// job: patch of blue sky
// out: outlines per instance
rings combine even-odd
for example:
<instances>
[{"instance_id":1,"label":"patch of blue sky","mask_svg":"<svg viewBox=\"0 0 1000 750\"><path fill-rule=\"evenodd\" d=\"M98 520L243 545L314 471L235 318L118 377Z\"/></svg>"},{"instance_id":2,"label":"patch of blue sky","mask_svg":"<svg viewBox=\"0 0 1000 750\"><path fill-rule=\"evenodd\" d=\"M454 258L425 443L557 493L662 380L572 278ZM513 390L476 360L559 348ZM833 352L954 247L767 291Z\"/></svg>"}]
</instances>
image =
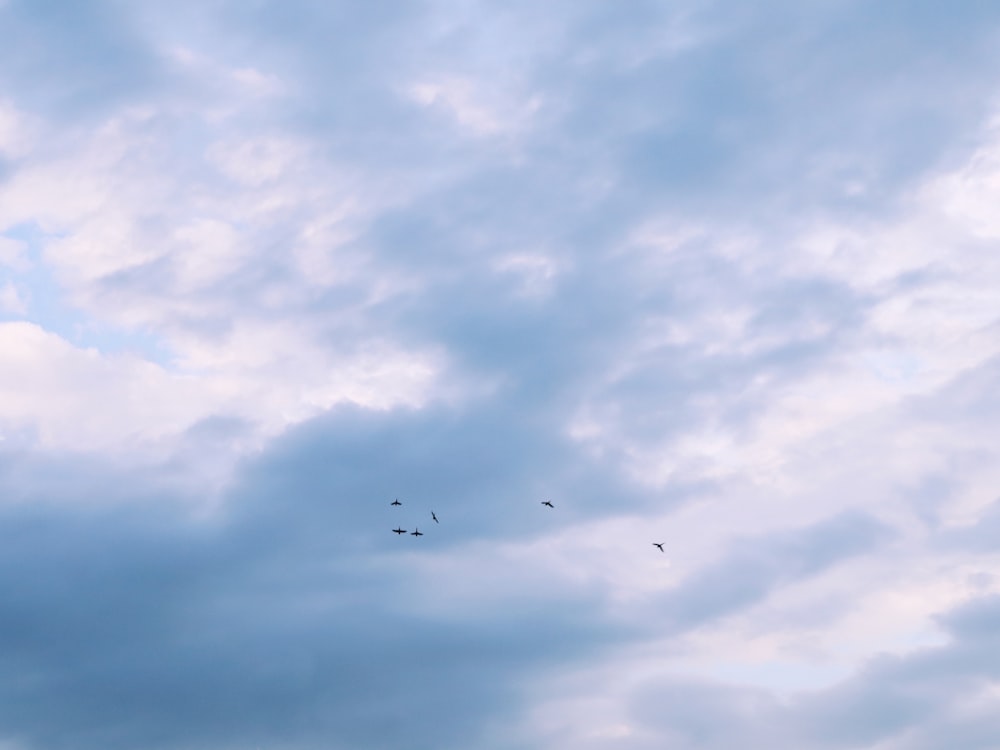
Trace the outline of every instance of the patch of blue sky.
<instances>
[{"instance_id":1,"label":"patch of blue sky","mask_svg":"<svg viewBox=\"0 0 1000 750\"><path fill-rule=\"evenodd\" d=\"M0 235L24 244L28 262L21 268L7 268L0 271L0 284L13 283L24 296L27 310L23 313L0 311L0 320L23 320L36 324L48 332L55 334L77 347L96 350L102 354L109 355L128 353L169 368L172 358L171 351L163 339L143 329L130 329L104 321L71 304L63 290L42 258L42 249L45 242L56 237L50 233L45 233L34 221L11 227Z\"/></svg>"}]
</instances>

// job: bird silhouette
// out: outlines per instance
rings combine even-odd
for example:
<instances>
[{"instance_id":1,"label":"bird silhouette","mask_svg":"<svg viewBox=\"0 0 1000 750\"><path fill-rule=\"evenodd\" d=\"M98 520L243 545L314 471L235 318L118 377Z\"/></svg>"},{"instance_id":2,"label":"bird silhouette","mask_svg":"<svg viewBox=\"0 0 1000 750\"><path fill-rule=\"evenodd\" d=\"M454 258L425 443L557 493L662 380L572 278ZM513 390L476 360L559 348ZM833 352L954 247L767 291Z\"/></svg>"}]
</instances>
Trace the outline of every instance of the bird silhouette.
<instances>
[{"instance_id":1,"label":"bird silhouette","mask_svg":"<svg viewBox=\"0 0 1000 750\"><path fill-rule=\"evenodd\" d=\"M398 528L391 530L395 533L398 534L402 534L407 533L405 529Z\"/></svg>"},{"instance_id":2,"label":"bird silhouette","mask_svg":"<svg viewBox=\"0 0 1000 750\"><path fill-rule=\"evenodd\" d=\"M397 497L391 504L393 506L400 506L401 504Z\"/></svg>"},{"instance_id":3,"label":"bird silhouette","mask_svg":"<svg viewBox=\"0 0 1000 750\"><path fill-rule=\"evenodd\" d=\"M417 529L416 528L414 532L411 532L411 535L418 536L418 537L424 535L424 534Z\"/></svg>"},{"instance_id":4,"label":"bird silhouette","mask_svg":"<svg viewBox=\"0 0 1000 750\"><path fill-rule=\"evenodd\" d=\"M658 547L661 552L664 552L663 545L663 543L653 543L653 547L654 546Z\"/></svg>"},{"instance_id":5,"label":"bird silhouette","mask_svg":"<svg viewBox=\"0 0 1000 750\"><path fill-rule=\"evenodd\" d=\"M435 523L439 523L438 519L435 514L432 510L431 514L433 519Z\"/></svg>"},{"instance_id":6,"label":"bird silhouette","mask_svg":"<svg viewBox=\"0 0 1000 750\"><path fill-rule=\"evenodd\" d=\"M542 501L541 504L546 506L550 508L554 508L554 505L549 501Z\"/></svg>"}]
</instances>

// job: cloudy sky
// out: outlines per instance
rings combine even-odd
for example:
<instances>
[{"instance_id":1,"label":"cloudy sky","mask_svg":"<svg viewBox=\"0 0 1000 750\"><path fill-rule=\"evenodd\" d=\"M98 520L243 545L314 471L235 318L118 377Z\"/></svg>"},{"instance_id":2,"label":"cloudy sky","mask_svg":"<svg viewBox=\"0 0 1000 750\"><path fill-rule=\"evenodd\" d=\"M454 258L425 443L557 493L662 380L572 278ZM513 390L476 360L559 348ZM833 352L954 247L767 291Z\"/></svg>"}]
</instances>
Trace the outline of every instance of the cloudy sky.
<instances>
[{"instance_id":1,"label":"cloudy sky","mask_svg":"<svg viewBox=\"0 0 1000 750\"><path fill-rule=\"evenodd\" d=\"M996 749L1000 727L1000 6L991 2L734 0L372 1L0 0L0 750L465 750Z\"/></svg>"}]
</instances>

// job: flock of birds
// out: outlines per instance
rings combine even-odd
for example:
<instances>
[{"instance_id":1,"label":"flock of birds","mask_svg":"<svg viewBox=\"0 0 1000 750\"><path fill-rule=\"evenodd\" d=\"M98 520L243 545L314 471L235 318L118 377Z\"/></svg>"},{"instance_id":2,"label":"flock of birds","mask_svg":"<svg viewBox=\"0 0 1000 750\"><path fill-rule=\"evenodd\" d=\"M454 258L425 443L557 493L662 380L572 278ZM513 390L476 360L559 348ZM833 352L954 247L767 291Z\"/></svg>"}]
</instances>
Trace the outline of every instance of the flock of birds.
<instances>
[{"instance_id":1,"label":"flock of birds","mask_svg":"<svg viewBox=\"0 0 1000 750\"><path fill-rule=\"evenodd\" d=\"M407 530L400 527L391 530L398 535L402 535L407 533ZM415 527L413 531L408 533L414 536L419 537L424 535L424 533L419 531L419 528ZM432 509L431 514L432 520L436 523L440 523L434 511ZM401 506L402 504L397 497L390 505L393 506Z\"/></svg>"},{"instance_id":2,"label":"flock of birds","mask_svg":"<svg viewBox=\"0 0 1000 750\"><path fill-rule=\"evenodd\" d=\"M419 527L415 527L413 531L409 532L399 526L391 531L398 535L402 535L408 533L413 536L419 537L425 534L419 531ZM554 509L554 504L550 501L541 501L541 505ZM403 506L397 497L389 504L392 506ZM664 552L663 543L651 543L663 553ZM435 523L440 523L433 509L430 514L432 519Z\"/></svg>"}]
</instances>

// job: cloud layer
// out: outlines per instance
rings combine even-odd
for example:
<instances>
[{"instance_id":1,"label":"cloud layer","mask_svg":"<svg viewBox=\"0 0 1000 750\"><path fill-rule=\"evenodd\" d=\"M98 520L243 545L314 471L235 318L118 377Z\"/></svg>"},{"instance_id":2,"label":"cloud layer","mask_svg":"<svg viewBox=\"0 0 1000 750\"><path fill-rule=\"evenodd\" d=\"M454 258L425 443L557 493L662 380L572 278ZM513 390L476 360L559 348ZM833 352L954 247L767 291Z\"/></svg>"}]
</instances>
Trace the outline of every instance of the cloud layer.
<instances>
[{"instance_id":1,"label":"cloud layer","mask_svg":"<svg viewBox=\"0 0 1000 750\"><path fill-rule=\"evenodd\" d=\"M1000 609L996 382L1000 360L996 202L1000 173L996 49L1000 13L980 3L945 9L930 3L649 2L465 3L126 3L0 2L0 617L0 747L21 750L161 748L662 748L992 748L1000 734L994 628Z\"/></svg>"}]
</instances>

